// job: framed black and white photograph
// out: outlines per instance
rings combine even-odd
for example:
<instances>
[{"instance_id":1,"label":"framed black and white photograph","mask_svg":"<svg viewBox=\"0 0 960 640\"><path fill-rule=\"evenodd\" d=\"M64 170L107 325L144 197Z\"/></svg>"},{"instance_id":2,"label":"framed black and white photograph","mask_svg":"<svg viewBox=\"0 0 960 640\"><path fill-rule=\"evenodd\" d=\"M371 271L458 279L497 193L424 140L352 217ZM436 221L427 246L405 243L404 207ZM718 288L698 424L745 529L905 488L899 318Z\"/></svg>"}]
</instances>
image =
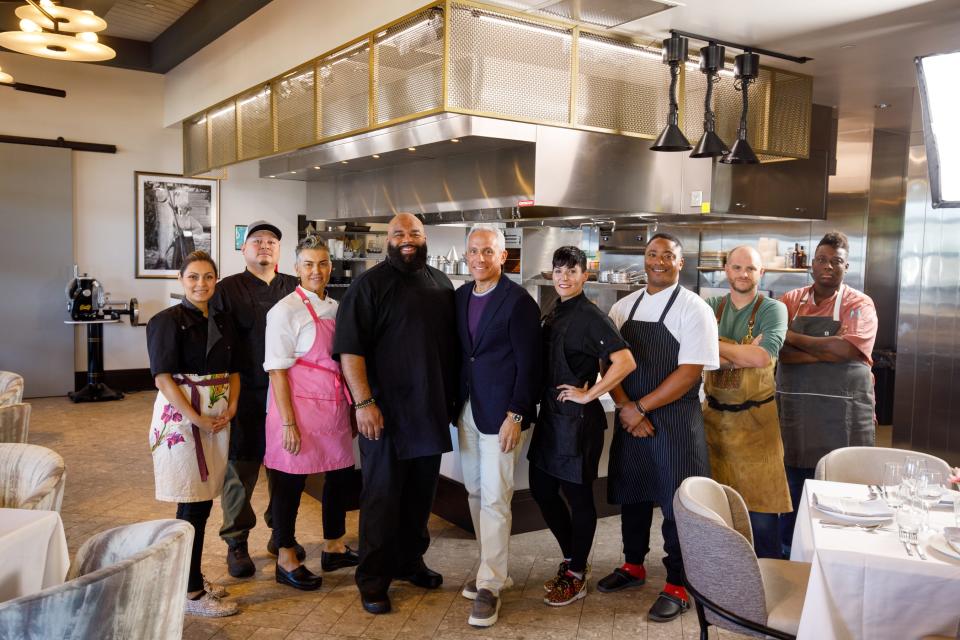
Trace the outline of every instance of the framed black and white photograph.
<instances>
[{"instance_id":1,"label":"framed black and white photograph","mask_svg":"<svg viewBox=\"0 0 960 640\"><path fill-rule=\"evenodd\" d=\"M136 211L136 278L176 278L184 258L196 249L207 252L215 261L219 261L218 222L219 218L219 181L215 179L188 178L170 174L135 172Z\"/></svg>"}]
</instances>

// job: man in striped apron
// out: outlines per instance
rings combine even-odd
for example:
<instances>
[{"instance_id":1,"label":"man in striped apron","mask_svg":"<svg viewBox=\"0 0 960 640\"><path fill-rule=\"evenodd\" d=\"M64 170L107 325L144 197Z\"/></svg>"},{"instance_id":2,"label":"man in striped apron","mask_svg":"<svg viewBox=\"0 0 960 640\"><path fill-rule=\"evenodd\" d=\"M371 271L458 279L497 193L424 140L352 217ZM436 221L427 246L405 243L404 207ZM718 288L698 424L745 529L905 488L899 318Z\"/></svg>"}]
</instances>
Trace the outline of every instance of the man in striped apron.
<instances>
[{"instance_id":1,"label":"man in striped apron","mask_svg":"<svg viewBox=\"0 0 960 640\"><path fill-rule=\"evenodd\" d=\"M609 315L629 345L638 366L611 394L619 410L608 464L608 502L621 505L622 534L626 562L598 583L598 591L609 592L644 584L646 575L643 563L648 550L654 505L659 505L663 513L664 563L668 573L665 587L649 611L649 619L658 622L671 621L690 607L684 585L682 556L672 509L673 494L685 478L692 476L710 476L710 472L699 393L703 371L719 368L718 328L710 307L694 293L678 285L683 262L681 241L670 234L657 233L648 242L645 255L646 288L616 302Z\"/></svg>"}]
</instances>

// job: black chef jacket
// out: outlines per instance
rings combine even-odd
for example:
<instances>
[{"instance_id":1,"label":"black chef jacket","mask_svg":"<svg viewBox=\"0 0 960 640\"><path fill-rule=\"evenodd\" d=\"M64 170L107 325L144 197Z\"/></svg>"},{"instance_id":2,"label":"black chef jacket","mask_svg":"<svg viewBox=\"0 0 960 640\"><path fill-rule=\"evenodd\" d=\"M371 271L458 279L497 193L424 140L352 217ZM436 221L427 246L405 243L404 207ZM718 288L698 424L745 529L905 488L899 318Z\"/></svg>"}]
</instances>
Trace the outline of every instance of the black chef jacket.
<instances>
[{"instance_id":1,"label":"black chef jacket","mask_svg":"<svg viewBox=\"0 0 960 640\"><path fill-rule=\"evenodd\" d=\"M449 425L453 419L457 398L460 348L456 325L454 289L449 279L439 270L429 267L410 273L402 271L387 261L378 264L360 275L349 288L339 305L333 351L337 359L342 353L365 357L368 380L399 460L443 453L452 450Z\"/></svg>"},{"instance_id":2,"label":"black chef jacket","mask_svg":"<svg viewBox=\"0 0 960 640\"><path fill-rule=\"evenodd\" d=\"M269 385L269 377L263 368L265 356L265 336L267 312L281 299L295 290L300 281L294 276L278 273L269 284L254 275L248 269L242 272L225 278L217 284L215 298L219 298L224 309L232 316L238 331L240 357L241 388L246 391L255 388L266 389Z\"/></svg>"},{"instance_id":3,"label":"black chef jacket","mask_svg":"<svg viewBox=\"0 0 960 640\"><path fill-rule=\"evenodd\" d=\"M564 339L564 351L569 367L579 380L589 381L592 386L599 373L599 360L609 361L610 354L630 347L617 328L606 314L587 299L585 295L581 294L571 299L557 302L543 318L543 328L546 340L553 324L562 318L571 317L570 324ZM550 349L545 347L543 357L545 358L544 371L550 371L551 364L548 360L551 356Z\"/></svg>"},{"instance_id":4,"label":"black chef jacket","mask_svg":"<svg viewBox=\"0 0 960 640\"><path fill-rule=\"evenodd\" d=\"M188 300L183 300L181 304L165 309L151 318L147 325L146 332L151 374L155 376L162 373L206 375L220 373L234 373L238 371L236 352L237 333L231 317L211 306L209 319ZM215 329L211 331L211 323Z\"/></svg>"}]
</instances>

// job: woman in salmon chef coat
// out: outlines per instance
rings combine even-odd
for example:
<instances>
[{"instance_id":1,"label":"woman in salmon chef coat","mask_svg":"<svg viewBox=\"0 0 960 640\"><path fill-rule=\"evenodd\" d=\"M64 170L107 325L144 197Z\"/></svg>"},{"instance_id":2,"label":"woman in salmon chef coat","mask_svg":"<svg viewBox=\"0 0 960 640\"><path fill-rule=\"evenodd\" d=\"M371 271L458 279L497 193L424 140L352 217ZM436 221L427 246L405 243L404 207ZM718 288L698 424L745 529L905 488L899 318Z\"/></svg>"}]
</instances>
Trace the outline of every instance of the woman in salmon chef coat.
<instances>
[{"instance_id":1,"label":"woman in salmon chef coat","mask_svg":"<svg viewBox=\"0 0 960 640\"><path fill-rule=\"evenodd\" d=\"M265 466L272 471L272 495L273 543L278 549L276 581L305 591L321 587L322 578L306 568L296 554L295 527L298 508L307 475L326 471L322 500L324 547L321 557L322 570L329 571L358 564L357 554L342 542L345 532L345 497L348 493L354 462L349 395L338 364L331 356L337 305L325 292L332 270L329 251L320 239L308 235L296 248L296 272L301 282L295 291L279 301L267 314L264 369L270 374L270 391L267 405Z\"/></svg>"}]
</instances>

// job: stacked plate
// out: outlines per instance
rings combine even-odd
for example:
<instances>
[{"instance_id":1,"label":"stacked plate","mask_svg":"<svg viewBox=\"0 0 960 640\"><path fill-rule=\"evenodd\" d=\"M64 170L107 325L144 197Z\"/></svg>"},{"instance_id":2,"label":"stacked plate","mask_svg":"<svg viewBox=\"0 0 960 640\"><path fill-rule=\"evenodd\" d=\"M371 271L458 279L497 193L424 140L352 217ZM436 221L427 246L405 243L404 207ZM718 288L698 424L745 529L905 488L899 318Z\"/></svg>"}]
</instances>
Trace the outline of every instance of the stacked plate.
<instances>
[{"instance_id":1,"label":"stacked plate","mask_svg":"<svg viewBox=\"0 0 960 640\"><path fill-rule=\"evenodd\" d=\"M836 521L854 524L883 524L893 520L894 514L888 505L881 499L866 499L844 498L813 494L813 505L823 514Z\"/></svg>"},{"instance_id":2,"label":"stacked plate","mask_svg":"<svg viewBox=\"0 0 960 640\"><path fill-rule=\"evenodd\" d=\"M723 268L726 260L727 252L723 251L702 251L700 254L700 266L704 268Z\"/></svg>"},{"instance_id":3,"label":"stacked plate","mask_svg":"<svg viewBox=\"0 0 960 640\"><path fill-rule=\"evenodd\" d=\"M928 541L928 546L933 549L942 554L960 561L960 527L945 527L941 533L939 532L931 536Z\"/></svg>"}]
</instances>

